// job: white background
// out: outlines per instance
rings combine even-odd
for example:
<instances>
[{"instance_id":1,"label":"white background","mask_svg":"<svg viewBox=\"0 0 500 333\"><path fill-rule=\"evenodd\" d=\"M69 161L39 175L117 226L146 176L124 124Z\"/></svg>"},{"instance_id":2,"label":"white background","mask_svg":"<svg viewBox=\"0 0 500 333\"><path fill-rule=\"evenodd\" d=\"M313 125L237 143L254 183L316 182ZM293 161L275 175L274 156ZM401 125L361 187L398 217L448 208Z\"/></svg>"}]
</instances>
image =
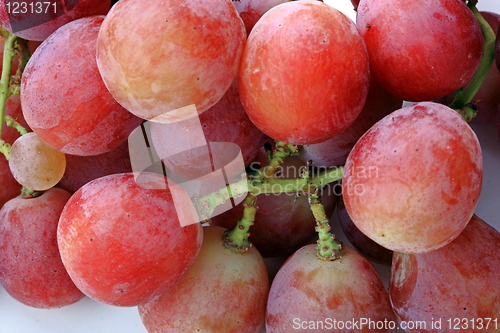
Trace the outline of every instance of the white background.
<instances>
[{"instance_id":1,"label":"white background","mask_svg":"<svg viewBox=\"0 0 500 333\"><path fill-rule=\"evenodd\" d=\"M44 310L27 307L13 299L0 287L0 333L100 333L147 333L141 322L136 308L122 308L104 305L86 298L72 305L59 309ZM484 161L484 175L483 190L475 213L480 217L500 231L500 146L495 126L491 124L479 126L473 126L477 133L482 145ZM330 0L325 2L341 10L354 19L354 14L350 0ZM478 9L500 13L500 3L496 0L479 0ZM375 264L387 286L389 272L389 268ZM337 226L335 214L332 220L334 230L342 240L347 243L341 231ZM281 260L267 260L270 270L275 271L279 266ZM225 316L221 314L221 321Z\"/></svg>"}]
</instances>

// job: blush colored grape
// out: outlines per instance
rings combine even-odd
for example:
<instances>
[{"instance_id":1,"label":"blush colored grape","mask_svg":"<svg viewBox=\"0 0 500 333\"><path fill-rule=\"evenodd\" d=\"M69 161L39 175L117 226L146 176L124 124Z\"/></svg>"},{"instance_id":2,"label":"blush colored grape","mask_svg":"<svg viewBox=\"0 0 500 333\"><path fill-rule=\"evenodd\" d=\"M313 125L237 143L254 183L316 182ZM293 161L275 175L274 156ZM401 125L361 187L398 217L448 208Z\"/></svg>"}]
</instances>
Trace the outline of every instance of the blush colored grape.
<instances>
[{"instance_id":1,"label":"blush colored grape","mask_svg":"<svg viewBox=\"0 0 500 333\"><path fill-rule=\"evenodd\" d=\"M181 228L169 190L164 189L166 180L163 176L152 173L141 173L141 185L137 184L133 174L127 173L106 176L90 182L79 189L70 199L63 210L58 227L57 240L63 263L76 286L89 297L104 303L119 306L134 306L152 301L160 296L176 283L191 265L200 249L202 238L201 224L193 224Z\"/></svg>"},{"instance_id":2,"label":"blush colored grape","mask_svg":"<svg viewBox=\"0 0 500 333\"><path fill-rule=\"evenodd\" d=\"M255 247L243 254L236 253L223 246L221 240L224 229L219 227L205 227L203 243L199 254L193 264L179 281L163 295L154 301L138 306L139 313L148 332L206 332L229 333L254 333L259 331L264 322L266 301L269 290L269 282L265 263Z\"/></svg>"},{"instance_id":3,"label":"blush colored grape","mask_svg":"<svg viewBox=\"0 0 500 333\"><path fill-rule=\"evenodd\" d=\"M368 49L372 73L383 88L392 95L408 101L428 101L444 96L460 88L471 79L480 61L484 40L480 27L471 10L460 0L389 0L385 1L373 0L361 0L358 7L356 23Z\"/></svg>"},{"instance_id":4,"label":"blush colored grape","mask_svg":"<svg viewBox=\"0 0 500 333\"><path fill-rule=\"evenodd\" d=\"M24 116L31 128L47 143L61 152L76 155L96 155L112 150L125 141L132 130L138 126L142 120L132 115L115 101L109 93L100 77L95 58L97 36L104 16L94 16L73 21L60 28L40 45L30 59L22 76L22 88L21 100Z\"/></svg>"},{"instance_id":5,"label":"blush colored grape","mask_svg":"<svg viewBox=\"0 0 500 333\"><path fill-rule=\"evenodd\" d=\"M342 192L346 208L355 225L370 238L379 244L391 250L406 253L419 253L432 251L447 244L457 237L467 224L476 207L481 189L483 172L481 148L476 135L462 117L455 111L443 105L430 102L423 102L397 110L381 120L362 136L353 149L347 159L342 185Z\"/></svg>"},{"instance_id":6,"label":"blush colored grape","mask_svg":"<svg viewBox=\"0 0 500 333\"><path fill-rule=\"evenodd\" d=\"M0 211L0 282L5 289L13 298L26 305L38 308L57 308L75 303L85 296L74 284L67 273L62 263L58 249L56 235L59 218L65 204L72 194L62 189L52 188L35 198L25 199L19 196L7 202Z\"/></svg>"},{"instance_id":7,"label":"blush colored grape","mask_svg":"<svg viewBox=\"0 0 500 333\"><path fill-rule=\"evenodd\" d=\"M311 244L301 248L285 262L276 275L272 283L267 304L266 325L266 331L270 333L288 333L296 330L305 331L309 329L318 332L387 332L396 333L396 319L389 300L389 296L383 285L380 277L371 263L351 247L346 246L342 254L342 258L334 261L325 261L317 259L314 251L315 245ZM333 326L357 321L359 326ZM366 322L363 326L359 324L363 317ZM368 327L368 321L372 321L372 326ZM386 325L376 326L385 323Z\"/></svg>"},{"instance_id":8,"label":"blush colored grape","mask_svg":"<svg viewBox=\"0 0 500 333\"><path fill-rule=\"evenodd\" d=\"M160 115L172 122L185 117L180 109L194 104L200 114L215 104L224 94L231 84L235 76L246 36L245 27L234 6L230 0L121 0L112 7L103 24L98 38L97 53L97 62L103 79L114 98L129 111L144 119L150 119Z\"/></svg>"},{"instance_id":9,"label":"blush colored grape","mask_svg":"<svg viewBox=\"0 0 500 333\"><path fill-rule=\"evenodd\" d=\"M340 133L353 123L361 111L368 93L369 77L368 58L365 46L353 22L346 16L337 10L319 1L292 1L274 7L265 13L254 27L248 38L243 54L238 76L240 93L243 105L253 123L262 131L273 139L295 144L311 144L325 141Z\"/></svg>"},{"instance_id":10,"label":"blush colored grape","mask_svg":"<svg viewBox=\"0 0 500 333\"><path fill-rule=\"evenodd\" d=\"M496 320L500 314L500 304L496 301L500 296L500 288L498 282L498 273L500 269L500 260L498 256L498 250L500 246L500 233L481 219L474 215L463 232L453 241L447 245L433 252L422 254L410 254L396 253L393 260L390 283L390 295L394 310L399 320L410 321L420 320L427 323L426 329L416 330L411 332L441 333L445 331L474 333L479 331L490 332L498 332L498 324ZM483 324L483 328L479 329L482 319L492 318L489 325ZM441 320L441 327L431 327L431 322ZM457 317L462 321L458 324ZM460 327L465 321L466 325Z\"/></svg>"}]
</instances>

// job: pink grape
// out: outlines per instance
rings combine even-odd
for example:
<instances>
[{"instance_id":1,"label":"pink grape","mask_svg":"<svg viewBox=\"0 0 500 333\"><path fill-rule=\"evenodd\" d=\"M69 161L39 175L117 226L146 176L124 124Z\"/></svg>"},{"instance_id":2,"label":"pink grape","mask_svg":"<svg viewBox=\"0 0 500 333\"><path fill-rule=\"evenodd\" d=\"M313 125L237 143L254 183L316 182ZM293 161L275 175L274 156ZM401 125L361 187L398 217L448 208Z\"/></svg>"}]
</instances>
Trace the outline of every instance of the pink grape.
<instances>
[{"instance_id":1,"label":"pink grape","mask_svg":"<svg viewBox=\"0 0 500 333\"><path fill-rule=\"evenodd\" d=\"M316 332L396 332L396 319L389 300L389 296L383 285L380 277L371 263L350 246L346 246L342 253L342 258L335 261L324 261L316 258L314 243L301 248L287 260L279 270L272 283L267 304L266 325L267 332L272 333L282 332L287 333L299 330L316 329ZM366 320L365 326L360 326L361 320ZM357 326L353 326L353 322L358 322ZM347 322L350 327L344 326ZM367 326L370 321L372 326Z\"/></svg>"},{"instance_id":2,"label":"pink grape","mask_svg":"<svg viewBox=\"0 0 500 333\"><path fill-rule=\"evenodd\" d=\"M65 154L53 148L46 143L34 132L30 132L17 139L12 146L10 153L9 167L14 177L20 184L29 189L40 191L46 190L56 185L63 176L65 171L66 163Z\"/></svg>"},{"instance_id":3,"label":"pink grape","mask_svg":"<svg viewBox=\"0 0 500 333\"><path fill-rule=\"evenodd\" d=\"M143 121L131 114L117 103L109 93L100 77L95 58L97 36L104 16L94 16L80 19L67 24L56 31L40 45L30 59L22 76L21 97L23 112L28 124L45 142L61 152L76 155L97 155L114 149L126 140L128 135Z\"/></svg>"},{"instance_id":4,"label":"pink grape","mask_svg":"<svg viewBox=\"0 0 500 333\"><path fill-rule=\"evenodd\" d=\"M408 101L428 101L444 96L460 88L471 79L480 61L484 40L480 27L471 11L462 0L423 0L419 1L407 0L361 0L358 7L356 23L365 42L368 50L372 72L384 90L395 96Z\"/></svg>"},{"instance_id":5,"label":"pink grape","mask_svg":"<svg viewBox=\"0 0 500 333\"><path fill-rule=\"evenodd\" d=\"M105 15L109 10L111 0L79 0L75 1L63 0L58 1L46 2L25 1L27 2L6 1L0 2L0 25L10 32L24 39L35 41L43 41L51 34L63 25L80 18L95 15ZM13 15L17 8L18 15ZM6 6L8 2L11 6Z\"/></svg>"},{"instance_id":6,"label":"pink grape","mask_svg":"<svg viewBox=\"0 0 500 333\"><path fill-rule=\"evenodd\" d=\"M474 333L479 331L488 332L498 332L499 324L496 319L500 314L500 305L496 300L500 298L500 287L498 283L498 273L500 269L500 260L498 256L498 250L500 246L500 233L481 219L474 215L463 232L449 244L433 252L421 254L411 254L395 253L392 267L389 291L394 310L399 319L409 322L418 320L427 323L426 329L411 330L414 332L438 333L445 332L457 332ZM431 322L441 321L441 327L431 327ZM485 321L487 317L492 319L488 326ZM479 327L483 321L483 328Z\"/></svg>"},{"instance_id":7,"label":"pink grape","mask_svg":"<svg viewBox=\"0 0 500 333\"><path fill-rule=\"evenodd\" d=\"M231 84L235 76L246 36L245 27L234 6L230 0L121 0L113 6L103 23L98 39L97 52L97 63L103 79L114 98L129 111L142 118L150 119L163 114L163 120L175 121L186 116L178 109L194 104L200 114L215 104L224 94Z\"/></svg>"},{"instance_id":8,"label":"pink grape","mask_svg":"<svg viewBox=\"0 0 500 333\"><path fill-rule=\"evenodd\" d=\"M73 194L61 214L57 234L58 245L62 260L71 278L79 289L89 297L102 303L119 306L134 306L152 301L163 294L176 283L191 265L199 251L202 240L202 232L200 224L194 224L183 227L179 223L170 191L164 189L166 180L163 176L153 173L141 173L139 185L136 181L133 173L107 175L86 184Z\"/></svg>"},{"instance_id":9,"label":"pink grape","mask_svg":"<svg viewBox=\"0 0 500 333\"><path fill-rule=\"evenodd\" d=\"M74 303L83 298L84 294L74 285L64 267L59 254L56 237L58 221L62 211L71 194L63 189L52 188L35 198L25 199L19 196L7 202L0 211L0 282L5 289L13 298L26 305L38 308L57 308Z\"/></svg>"},{"instance_id":10,"label":"pink grape","mask_svg":"<svg viewBox=\"0 0 500 333\"><path fill-rule=\"evenodd\" d=\"M295 144L311 144L325 141L340 133L353 123L361 111L367 95L369 82L369 63L365 45L354 24L349 18L337 10L319 1L292 1L275 6L265 13L254 27L248 38L243 54L238 76L240 93L244 108L252 121L260 130L273 139Z\"/></svg>"},{"instance_id":11,"label":"pink grape","mask_svg":"<svg viewBox=\"0 0 500 333\"><path fill-rule=\"evenodd\" d=\"M242 255L232 251L221 244L222 236L224 229L219 227L205 227L203 244L199 254L193 264L176 284L158 299L138 307L141 318L148 332L199 332L197 331L224 333L236 332L241 333L254 333L259 331L264 322L266 302L269 290L269 282L266 266L258 251L254 247Z\"/></svg>"},{"instance_id":12,"label":"pink grape","mask_svg":"<svg viewBox=\"0 0 500 333\"><path fill-rule=\"evenodd\" d=\"M459 235L470 219L476 207L481 189L483 172L481 148L476 135L462 117L455 111L441 104L429 102L422 102L398 110L383 118L361 137L349 155L345 167L342 185L343 197L347 211L357 227L370 238L379 244L391 250L406 253L419 253L432 251L447 244Z\"/></svg>"}]
</instances>

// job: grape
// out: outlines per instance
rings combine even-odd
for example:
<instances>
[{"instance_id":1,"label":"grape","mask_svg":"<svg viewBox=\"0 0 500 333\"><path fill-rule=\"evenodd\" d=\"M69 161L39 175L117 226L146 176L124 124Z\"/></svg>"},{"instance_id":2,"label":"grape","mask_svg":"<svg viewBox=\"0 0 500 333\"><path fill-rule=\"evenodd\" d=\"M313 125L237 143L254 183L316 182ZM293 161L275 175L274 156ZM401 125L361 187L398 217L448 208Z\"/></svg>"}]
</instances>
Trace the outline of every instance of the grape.
<instances>
[{"instance_id":1,"label":"grape","mask_svg":"<svg viewBox=\"0 0 500 333\"><path fill-rule=\"evenodd\" d=\"M181 227L169 191L164 189L166 180L163 176L153 173L141 173L141 187L137 184L133 174L125 173L101 177L86 184L73 194L62 212L58 227L57 238L62 260L70 276L78 288L89 297L102 303L119 306L134 306L152 301L163 294L179 280L193 262L201 246L202 232L200 224Z\"/></svg>"},{"instance_id":2,"label":"grape","mask_svg":"<svg viewBox=\"0 0 500 333\"><path fill-rule=\"evenodd\" d=\"M240 94L244 107L253 123L262 131L273 139L295 144L311 144L325 141L340 133L353 123L361 111L368 91L369 77L368 59L365 46L353 22L339 11L321 2L293 1L276 6L267 11L256 24L249 36L243 54L238 77Z\"/></svg>"},{"instance_id":3,"label":"grape","mask_svg":"<svg viewBox=\"0 0 500 333\"><path fill-rule=\"evenodd\" d=\"M441 104L429 102L422 102L396 111L381 120L362 136L349 155L345 167L342 185L342 192L346 208L355 225L371 239L390 250L407 253L419 253L431 251L443 246L452 241L465 227L476 207L482 185L482 154L478 139L470 127L457 112Z\"/></svg>"},{"instance_id":4,"label":"grape","mask_svg":"<svg viewBox=\"0 0 500 333\"><path fill-rule=\"evenodd\" d=\"M263 14L273 7L279 4L286 2L286 0L241 0L233 2L245 25L247 33L248 34L250 33L253 27Z\"/></svg>"},{"instance_id":5,"label":"grape","mask_svg":"<svg viewBox=\"0 0 500 333\"><path fill-rule=\"evenodd\" d=\"M314 243L301 248L285 262L278 272L272 283L267 304L266 325L267 332L291 332L295 330L317 329L316 332L397 332L390 327L395 324L395 316L389 301L389 296L383 285L379 275L371 263L350 246L346 246L342 253L342 258L335 261L324 261L316 258ZM368 323L363 326L332 326L356 322L360 323L363 319L375 323L386 322L387 329L375 329L376 326L368 327Z\"/></svg>"},{"instance_id":6,"label":"grape","mask_svg":"<svg viewBox=\"0 0 500 333\"><path fill-rule=\"evenodd\" d=\"M108 152L127 140L128 135L143 121L131 114L117 103L108 92L99 74L95 58L97 36L104 16L93 16L80 19L67 24L56 31L39 46L28 62L22 77L22 91L21 100L24 115L28 124L45 142L64 153L76 155L95 155Z\"/></svg>"},{"instance_id":7,"label":"grape","mask_svg":"<svg viewBox=\"0 0 500 333\"><path fill-rule=\"evenodd\" d=\"M66 171L57 186L63 188L72 193L76 191L85 184L95 179L112 174L132 172L132 170L128 147L128 142L121 143L121 145L109 152L92 156L66 155Z\"/></svg>"},{"instance_id":8,"label":"grape","mask_svg":"<svg viewBox=\"0 0 500 333\"><path fill-rule=\"evenodd\" d=\"M199 114L215 104L224 94L231 84L235 76L246 36L245 27L234 6L230 0L122 0L113 6L102 25L98 38L97 53L97 63L103 79L114 98L128 110L141 118L150 119L163 114L163 120L173 122L186 116L178 109L195 104Z\"/></svg>"},{"instance_id":9,"label":"grape","mask_svg":"<svg viewBox=\"0 0 500 333\"><path fill-rule=\"evenodd\" d=\"M199 254L193 264L179 281L161 297L153 301L138 307L141 318L148 332L213 332L222 333L229 332L250 333L258 332L264 322L266 302L269 289L269 284L266 267L262 258L256 249L252 248L243 255L233 252L221 245L221 240L224 229L219 227L205 227L203 244ZM224 320L221 320L220 314L224 314Z\"/></svg>"},{"instance_id":10,"label":"grape","mask_svg":"<svg viewBox=\"0 0 500 333\"><path fill-rule=\"evenodd\" d=\"M357 25L365 41L368 50L372 72L384 90L395 96L408 101L428 101L444 96L460 88L471 79L480 61L484 41L479 24L470 10L462 0L424 0L420 1L406 0L361 0L357 12Z\"/></svg>"},{"instance_id":11,"label":"grape","mask_svg":"<svg viewBox=\"0 0 500 333\"><path fill-rule=\"evenodd\" d=\"M390 282L390 295L394 310L400 320L409 321L419 320L427 323L427 329L414 332L478 332L498 332L498 324L494 321L500 314L500 305L496 301L500 296L500 290L498 282L498 273L500 269L500 261L498 255L498 249L500 245L500 233L481 219L474 215L463 232L453 241L447 245L433 252L422 254L410 254L396 253L394 256ZM431 330L430 323L439 319L443 326ZM481 321L486 318L494 318L489 326L480 327ZM457 324L456 317L464 321Z\"/></svg>"},{"instance_id":12,"label":"grape","mask_svg":"<svg viewBox=\"0 0 500 333\"><path fill-rule=\"evenodd\" d=\"M30 132L17 139L12 146L10 153L9 167L15 179L23 186L30 189L39 191L46 190L56 185L62 177L65 171L66 163L65 154L53 148L47 144L34 132Z\"/></svg>"},{"instance_id":13,"label":"grape","mask_svg":"<svg viewBox=\"0 0 500 333\"><path fill-rule=\"evenodd\" d=\"M373 125L379 120L391 112L401 108L403 101L386 93L372 77L370 81L370 86L366 102L361 112L355 122L345 130L331 139L320 143L303 146L303 149L299 157L305 162L309 160L314 160L314 166L321 167L332 167L344 165L348 155L354 145L363 134Z\"/></svg>"},{"instance_id":14,"label":"grape","mask_svg":"<svg viewBox=\"0 0 500 333\"><path fill-rule=\"evenodd\" d=\"M5 289L12 297L26 305L38 308L54 308L66 306L79 300L85 296L76 287L68 275L62 263L57 246L56 234L59 217L64 206L71 194L63 189L52 188L35 198L25 199L19 196L7 202L0 211L0 282Z\"/></svg>"},{"instance_id":15,"label":"grape","mask_svg":"<svg viewBox=\"0 0 500 333\"><path fill-rule=\"evenodd\" d=\"M7 30L15 35L28 40L37 41L42 41L55 31L60 27L74 20L85 17L95 15L104 15L109 11L110 5L110 0L61 0L59 1L45 2L27 1L23 2L9 1L0 2L0 25ZM7 3L11 4L8 7ZM15 12L18 12L16 16Z\"/></svg>"},{"instance_id":16,"label":"grape","mask_svg":"<svg viewBox=\"0 0 500 333\"><path fill-rule=\"evenodd\" d=\"M315 237L316 233L315 229L316 223L306 195L296 198L296 193L283 193L281 194L262 194L258 196L257 201L258 208L255 219L255 223L250 229L250 239L252 243L264 257L271 257L291 254L306 243ZM243 202L234 208L217 216L212 217L212 224L232 229L236 226L236 222L243 217ZM304 165L297 157L288 157L280 169L278 179L290 179L299 177ZM331 187L326 187L321 194L327 217L332 215L336 199ZM267 166L267 156L261 152L256 161Z\"/></svg>"},{"instance_id":17,"label":"grape","mask_svg":"<svg viewBox=\"0 0 500 333\"><path fill-rule=\"evenodd\" d=\"M497 93L500 91L500 72L495 63L493 63L485 78L485 80L476 94L470 102L477 107L478 111L477 115L472 119L471 123L490 123L495 121L496 117L496 111L497 107L500 103L500 94ZM487 21L494 31L497 31L500 24L500 14L488 12L481 12L483 18ZM455 96L455 92L437 100L437 102L447 105L450 105ZM463 87L465 88L469 83L469 82Z\"/></svg>"},{"instance_id":18,"label":"grape","mask_svg":"<svg viewBox=\"0 0 500 333\"><path fill-rule=\"evenodd\" d=\"M345 235L349 241L359 252L370 260L378 263L391 266L393 251L387 249L374 242L359 230L353 222L345 208L342 196L339 196L337 203L337 211L340 225Z\"/></svg>"}]
</instances>

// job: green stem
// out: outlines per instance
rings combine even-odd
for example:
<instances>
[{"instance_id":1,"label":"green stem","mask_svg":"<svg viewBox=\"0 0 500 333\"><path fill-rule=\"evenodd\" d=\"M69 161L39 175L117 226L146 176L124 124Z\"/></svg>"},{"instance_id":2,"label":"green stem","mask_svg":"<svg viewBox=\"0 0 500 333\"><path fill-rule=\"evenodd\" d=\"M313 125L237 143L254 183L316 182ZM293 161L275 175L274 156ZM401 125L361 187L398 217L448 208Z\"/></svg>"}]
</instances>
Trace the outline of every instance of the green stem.
<instances>
[{"instance_id":1,"label":"green stem","mask_svg":"<svg viewBox=\"0 0 500 333\"><path fill-rule=\"evenodd\" d=\"M5 121L5 109L6 101L9 96L10 91L9 90L10 76L12 64L12 59L16 53L14 49L14 44L17 38L18 37L10 33L5 40L4 46L4 50L2 67L2 71L0 79L0 139L2 136L2 128Z\"/></svg>"},{"instance_id":2,"label":"green stem","mask_svg":"<svg viewBox=\"0 0 500 333\"><path fill-rule=\"evenodd\" d=\"M249 194L245 199L243 203L244 207L242 219L239 220L235 228L230 230L226 230L223 235L223 241L224 245L233 251L239 253L243 253L249 250L252 245L249 238L250 234L249 231L250 227L254 224L255 216L258 208L256 204L257 199L257 195Z\"/></svg>"},{"instance_id":3,"label":"green stem","mask_svg":"<svg viewBox=\"0 0 500 333\"><path fill-rule=\"evenodd\" d=\"M16 48L18 53L20 57L19 60L19 64L16 72L11 81L10 88L12 94L16 95L20 95L20 90L22 74L31 56L31 53L28 45L28 41L20 38L17 39Z\"/></svg>"},{"instance_id":4,"label":"green stem","mask_svg":"<svg viewBox=\"0 0 500 333\"><path fill-rule=\"evenodd\" d=\"M322 188L323 186L341 179L343 174L343 167L326 169L310 179L299 178L295 179L274 179L266 183L261 183L244 179L220 189L202 197L195 197L192 199L200 217L203 221L209 219L216 207L224 203L231 197L240 197L248 193L253 195L268 194L291 193L295 193L299 192L310 193L317 188Z\"/></svg>"},{"instance_id":5,"label":"green stem","mask_svg":"<svg viewBox=\"0 0 500 333\"><path fill-rule=\"evenodd\" d=\"M318 237L316 249L316 255L320 260L331 261L341 258L341 253L343 249L343 243L337 239L335 235L330 232L331 228L329 224L329 220L325 212L324 206L322 204L318 192L310 195L309 198L310 207L317 224L316 231L318 233Z\"/></svg>"},{"instance_id":6,"label":"green stem","mask_svg":"<svg viewBox=\"0 0 500 333\"><path fill-rule=\"evenodd\" d=\"M7 125L8 126L14 128L22 135L26 134L29 132L20 124L12 117L8 115L6 116L5 117L5 121Z\"/></svg>"},{"instance_id":7,"label":"green stem","mask_svg":"<svg viewBox=\"0 0 500 333\"><path fill-rule=\"evenodd\" d=\"M0 139L0 153L2 153L5 157L7 161L10 159L10 154L11 146L8 142L4 142L6 141Z\"/></svg>"},{"instance_id":8,"label":"green stem","mask_svg":"<svg viewBox=\"0 0 500 333\"><path fill-rule=\"evenodd\" d=\"M274 150L270 159L268 166L262 167L257 177L257 180L262 183L270 181L274 179L276 174L277 169L281 166L286 158L290 156L297 156L300 151L300 147L296 145L290 144L280 141L276 141Z\"/></svg>"},{"instance_id":9,"label":"green stem","mask_svg":"<svg viewBox=\"0 0 500 333\"><path fill-rule=\"evenodd\" d=\"M481 60L477 70L472 79L466 88L457 91L454 99L450 105L450 108L455 109L468 121L470 121L476 112L472 107L468 105L476 94L485 80L486 76L492 65L494 60L494 51L496 35L488 23L476 8L477 0L472 0L468 2L469 9L470 8L480 25L485 42L483 46Z\"/></svg>"},{"instance_id":10,"label":"green stem","mask_svg":"<svg viewBox=\"0 0 500 333\"><path fill-rule=\"evenodd\" d=\"M22 189L21 193L21 197L25 199L35 198L40 196L46 191L38 191L29 189L23 186Z\"/></svg>"}]
</instances>

